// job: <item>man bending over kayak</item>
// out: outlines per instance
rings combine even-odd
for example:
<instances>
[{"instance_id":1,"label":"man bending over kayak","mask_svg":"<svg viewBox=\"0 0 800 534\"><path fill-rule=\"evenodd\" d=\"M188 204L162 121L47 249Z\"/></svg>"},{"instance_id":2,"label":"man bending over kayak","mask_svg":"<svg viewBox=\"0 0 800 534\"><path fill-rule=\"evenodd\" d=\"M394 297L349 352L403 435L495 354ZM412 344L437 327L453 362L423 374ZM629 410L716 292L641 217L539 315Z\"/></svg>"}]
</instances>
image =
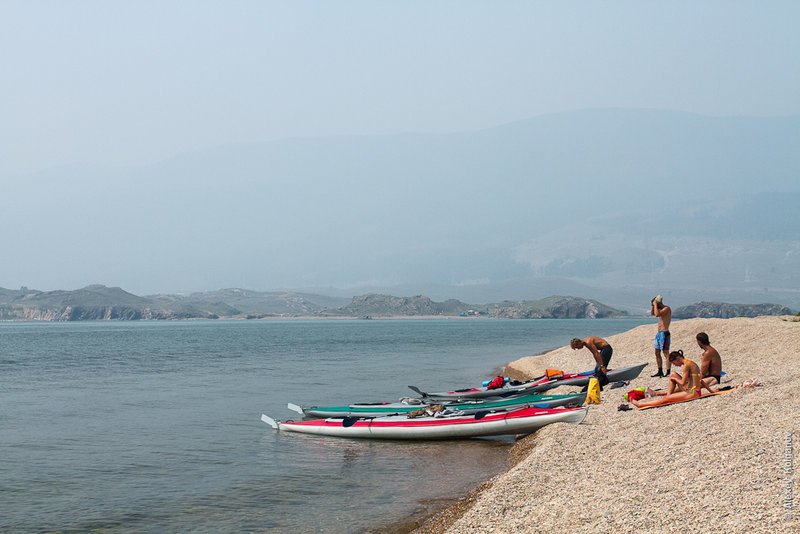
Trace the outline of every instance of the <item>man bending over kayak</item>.
<instances>
[{"instance_id":1,"label":"man bending over kayak","mask_svg":"<svg viewBox=\"0 0 800 534\"><path fill-rule=\"evenodd\" d=\"M607 371L607 367L613 354L613 350L610 344L605 340L599 337L591 336L583 340L576 338L572 338L570 346L576 350L586 347L592 354L596 362L595 371L595 375L598 379L600 390L610 382L606 375Z\"/></svg>"},{"instance_id":2,"label":"man bending over kayak","mask_svg":"<svg viewBox=\"0 0 800 534\"><path fill-rule=\"evenodd\" d=\"M702 381L700 369L695 362L683 356L683 351L679 350L670 353L668 359L671 365L685 368L682 376L673 372L670 376L667 390L655 391L648 389L648 394L658 397L654 399L638 401L632 399L631 403L638 407L645 407L656 406L676 401L688 400L699 397L703 388L712 393L714 392Z\"/></svg>"}]
</instances>

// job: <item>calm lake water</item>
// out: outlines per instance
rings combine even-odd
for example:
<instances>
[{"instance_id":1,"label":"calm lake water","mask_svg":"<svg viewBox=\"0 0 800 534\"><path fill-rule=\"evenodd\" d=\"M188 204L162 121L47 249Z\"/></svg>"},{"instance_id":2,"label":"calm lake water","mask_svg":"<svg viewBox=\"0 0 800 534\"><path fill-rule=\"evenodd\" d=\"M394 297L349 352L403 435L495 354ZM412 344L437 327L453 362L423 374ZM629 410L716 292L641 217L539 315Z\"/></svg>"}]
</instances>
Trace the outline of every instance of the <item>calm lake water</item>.
<instances>
[{"instance_id":1,"label":"calm lake water","mask_svg":"<svg viewBox=\"0 0 800 534\"><path fill-rule=\"evenodd\" d=\"M261 412L282 420L300 417L286 408L287 401L303 405L336 405L354 401L384 401L413 395L406 385L435 390L474 385L493 376L507 362L568 343L572 337L614 334L651 321L644 319L586 320L440 320L131 322L95 323L0 323L0 532L81 531L132 532L320 532L343 533L374 531L408 517L430 513L444 501L458 497L505 468L510 438L418 443L349 440L277 433L259 420ZM582 362L577 371L591 369L588 353Z\"/></svg>"}]
</instances>

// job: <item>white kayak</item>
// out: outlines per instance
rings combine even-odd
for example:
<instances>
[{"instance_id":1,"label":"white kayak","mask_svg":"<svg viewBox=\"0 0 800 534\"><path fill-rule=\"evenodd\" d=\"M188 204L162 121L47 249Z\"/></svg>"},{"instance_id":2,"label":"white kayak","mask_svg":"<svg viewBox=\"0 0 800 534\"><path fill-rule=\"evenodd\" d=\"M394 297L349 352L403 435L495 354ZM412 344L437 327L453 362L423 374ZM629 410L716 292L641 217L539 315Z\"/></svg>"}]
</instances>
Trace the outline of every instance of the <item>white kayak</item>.
<instances>
[{"instance_id":1,"label":"white kayak","mask_svg":"<svg viewBox=\"0 0 800 534\"><path fill-rule=\"evenodd\" d=\"M510 411L482 412L471 415L456 415L441 417L429 417L409 418L405 415L374 417L342 417L295 422L291 421L279 422L265 415L261 415L261 420L280 431L350 438L423 440L469 438L476 437L526 434L548 424L559 422L578 424L586 417L588 406L576 408L556 409L524 408Z\"/></svg>"}]
</instances>

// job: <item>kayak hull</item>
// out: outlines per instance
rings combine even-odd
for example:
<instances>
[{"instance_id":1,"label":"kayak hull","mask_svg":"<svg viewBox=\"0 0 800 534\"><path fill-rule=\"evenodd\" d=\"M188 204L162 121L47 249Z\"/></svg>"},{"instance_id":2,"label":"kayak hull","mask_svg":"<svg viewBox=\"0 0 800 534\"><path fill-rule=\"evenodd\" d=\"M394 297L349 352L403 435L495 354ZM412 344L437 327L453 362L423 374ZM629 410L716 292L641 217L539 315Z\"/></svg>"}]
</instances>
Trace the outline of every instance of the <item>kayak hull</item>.
<instances>
[{"instance_id":1,"label":"kayak hull","mask_svg":"<svg viewBox=\"0 0 800 534\"><path fill-rule=\"evenodd\" d=\"M593 371L592 374L583 374L570 378L545 382L537 385L535 391L545 391L557 387L565 385L576 386L583 386L588 385L590 379L594 377ZM645 363L609 371L606 375L610 382L623 381L629 381L637 378L647 364Z\"/></svg>"},{"instance_id":2,"label":"kayak hull","mask_svg":"<svg viewBox=\"0 0 800 534\"><path fill-rule=\"evenodd\" d=\"M534 405L538 408L552 408L571 405L580 406L585 401L586 393L580 393L571 395L524 395L498 400L490 400L494 398L478 399L461 402L443 402L447 407L459 410L465 414L473 414L480 411L496 409L510 410ZM334 407L317 407L301 408L304 416L317 418L359 416L374 417L391 414L406 413L435 404L431 402L412 404L405 402L395 402L391 403L365 404L354 403L349 405Z\"/></svg>"},{"instance_id":3,"label":"kayak hull","mask_svg":"<svg viewBox=\"0 0 800 534\"><path fill-rule=\"evenodd\" d=\"M501 388L488 390L484 387L446 392L423 393L424 398L437 399L475 399L513 392L520 394L529 394L538 393L562 386L586 386L594 375L594 370L585 373L569 375L559 379L548 380L544 378L521 383L517 385L509 384ZM648 363L611 370L606 374L610 382L635 380Z\"/></svg>"},{"instance_id":4,"label":"kayak hull","mask_svg":"<svg viewBox=\"0 0 800 534\"><path fill-rule=\"evenodd\" d=\"M525 408L517 410L487 414L480 418L475 416L425 417L410 419L403 415L367 418L332 418L308 421L277 423L278 431L293 432L325 436L366 439L425 440L456 439L491 436L514 435L529 433L548 424L559 422L578 424L586 417L588 407L580 408L552 409Z\"/></svg>"}]
</instances>

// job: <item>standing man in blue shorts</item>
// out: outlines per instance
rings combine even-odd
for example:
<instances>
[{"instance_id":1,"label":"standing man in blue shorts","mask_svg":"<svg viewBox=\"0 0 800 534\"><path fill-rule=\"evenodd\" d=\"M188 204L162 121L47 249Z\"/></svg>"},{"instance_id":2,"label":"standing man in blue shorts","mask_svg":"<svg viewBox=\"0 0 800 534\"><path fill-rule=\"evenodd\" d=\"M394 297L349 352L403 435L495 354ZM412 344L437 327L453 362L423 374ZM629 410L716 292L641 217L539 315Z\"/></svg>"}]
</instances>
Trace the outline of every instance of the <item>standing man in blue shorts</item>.
<instances>
[{"instance_id":1,"label":"standing man in blue shorts","mask_svg":"<svg viewBox=\"0 0 800 534\"><path fill-rule=\"evenodd\" d=\"M654 344L656 361L658 368L658 372L650 376L655 377L669 377L671 369L671 362L667 361L667 366L666 373L662 372L662 350L666 358L669 353L670 343L670 335L669 328L671 320L671 308L663 304L663 298L660 294L651 300L651 315L658 317L658 331L656 335Z\"/></svg>"}]
</instances>

